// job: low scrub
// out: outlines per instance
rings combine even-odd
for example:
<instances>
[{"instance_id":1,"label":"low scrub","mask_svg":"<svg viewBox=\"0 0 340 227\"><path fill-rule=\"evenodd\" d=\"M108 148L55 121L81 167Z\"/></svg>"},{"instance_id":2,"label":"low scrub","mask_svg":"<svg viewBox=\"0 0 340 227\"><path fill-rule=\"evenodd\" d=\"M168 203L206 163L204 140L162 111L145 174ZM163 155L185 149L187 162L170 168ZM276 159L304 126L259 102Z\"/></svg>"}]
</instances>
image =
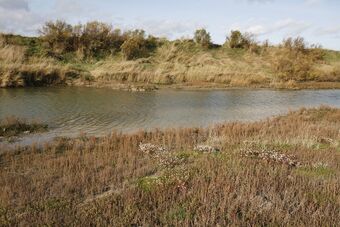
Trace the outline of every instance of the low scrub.
<instances>
[{"instance_id":1,"label":"low scrub","mask_svg":"<svg viewBox=\"0 0 340 227\"><path fill-rule=\"evenodd\" d=\"M60 138L44 146L33 146L0 152L0 226L34 225L83 226L105 225L116 226L193 226L197 225L212 226L273 226L277 225L298 226L336 226L339 222L339 191L340 187L339 144L340 110L326 107L311 109L304 109L282 116L257 122L247 123L234 122L205 129L197 128L142 131L131 134L123 134L115 132L103 138L83 137L71 139ZM324 144L323 149L314 148L314 144Z\"/></svg>"},{"instance_id":2,"label":"low scrub","mask_svg":"<svg viewBox=\"0 0 340 227\"><path fill-rule=\"evenodd\" d=\"M279 79L285 81L293 80L300 81L311 81L316 79L317 75L315 72L315 68L316 64L323 60L324 53L320 47L314 46L308 47L306 43L303 38L299 37L295 39L289 38L283 41L281 45L278 49L276 55L273 60L273 66L276 73Z\"/></svg>"}]
</instances>

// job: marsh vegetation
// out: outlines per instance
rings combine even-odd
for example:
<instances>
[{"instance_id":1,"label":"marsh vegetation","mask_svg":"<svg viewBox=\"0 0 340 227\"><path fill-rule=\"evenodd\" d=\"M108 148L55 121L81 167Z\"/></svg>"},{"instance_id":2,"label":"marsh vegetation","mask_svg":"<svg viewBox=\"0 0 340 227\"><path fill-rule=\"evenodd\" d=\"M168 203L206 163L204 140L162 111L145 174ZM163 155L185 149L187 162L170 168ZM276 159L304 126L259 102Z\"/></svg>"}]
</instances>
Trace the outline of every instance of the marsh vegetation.
<instances>
[{"instance_id":1,"label":"marsh vegetation","mask_svg":"<svg viewBox=\"0 0 340 227\"><path fill-rule=\"evenodd\" d=\"M311 109L302 109L283 116L251 123L229 123L205 129L197 128L158 130L150 132L142 131L131 134L114 133L102 138L88 137L84 136L74 139L60 138L44 146L31 146L0 153L0 226L25 225L65 225L100 226L107 225L120 226L203 225L208 226L245 225L335 226L339 223L340 197L339 161L340 143L339 131L340 125L340 110L326 107Z\"/></svg>"}]
</instances>

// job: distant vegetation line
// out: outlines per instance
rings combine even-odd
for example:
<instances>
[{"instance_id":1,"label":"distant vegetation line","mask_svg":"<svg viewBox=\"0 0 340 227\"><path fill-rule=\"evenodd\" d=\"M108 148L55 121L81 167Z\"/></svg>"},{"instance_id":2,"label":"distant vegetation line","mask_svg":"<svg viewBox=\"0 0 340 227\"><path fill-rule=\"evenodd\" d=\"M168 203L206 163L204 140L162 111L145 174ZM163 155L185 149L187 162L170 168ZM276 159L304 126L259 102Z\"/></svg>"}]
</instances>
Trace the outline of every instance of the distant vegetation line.
<instances>
[{"instance_id":1,"label":"distant vegetation line","mask_svg":"<svg viewBox=\"0 0 340 227\"><path fill-rule=\"evenodd\" d=\"M109 84L115 85L124 84L152 84L159 85L215 83L226 86L248 87L252 86L269 87L296 87L301 82L331 83L335 86L340 83L340 52L326 50L317 45L308 45L302 37L284 39L281 44L274 46L267 41L259 43L252 34L244 34L239 31L231 31L223 45L212 44L209 32L204 29L195 30L193 39L181 39L172 41L148 35L142 30L134 30L123 32L118 29L114 29L111 25L99 22L90 22L85 24L71 25L63 21L46 22L40 30L38 37L25 37L3 33L0 37L0 87L37 86L59 84L89 85L94 84L98 85Z\"/></svg>"}]
</instances>

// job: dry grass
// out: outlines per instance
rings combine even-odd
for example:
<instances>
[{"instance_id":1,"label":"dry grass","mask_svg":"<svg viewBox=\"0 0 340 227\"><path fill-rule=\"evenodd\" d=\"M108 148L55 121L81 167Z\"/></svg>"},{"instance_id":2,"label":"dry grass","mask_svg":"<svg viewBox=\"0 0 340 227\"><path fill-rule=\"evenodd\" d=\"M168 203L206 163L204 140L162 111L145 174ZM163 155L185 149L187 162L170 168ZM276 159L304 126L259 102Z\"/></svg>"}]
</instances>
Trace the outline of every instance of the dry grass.
<instances>
[{"instance_id":1,"label":"dry grass","mask_svg":"<svg viewBox=\"0 0 340 227\"><path fill-rule=\"evenodd\" d=\"M252 53L248 51L238 49L222 48L207 50L201 49L193 43L179 42L167 43L157 49L154 55L146 59L141 59L133 61L125 61L118 58L104 60L96 64L90 72L94 77L97 84L103 83L107 84L128 83L145 83L163 85L182 85L187 83L199 85L200 84L218 84L225 87L262 87L285 88L306 88L310 87L305 83L315 82L314 87L339 87L340 76L337 64L338 60L314 63L308 62L308 70L294 65L294 69L309 78L307 80L303 80L295 73L290 74L290 80L282 80L279 73L275 71L273 62L282 61L279 48L272 47L264 50L258 54Z\"/></svg>"},{"instance_id":2,"label":"dry grass","mask_svg":"<svg viewBox=\"0 0 340 227\"><path fill-rule=\"evenodd\" d=\"M26 49L23 47L11 45L7 45L2 47L1 46L0 44L0 60L1 62L10 63L22 63L25 59L25 53Z\"/></svg>"},{"instance_id":3,"label":"dry grass","mask_svg":"<svg viewBox=\"0 0 340 227\"><path fill-rule=\"evenodd\" d=\"M27 57L27 48L24 46L8 44L5 43L3 38L0 34L0 87L14 87L37 86L63 84L67 83L67 79L75 80L79 77L78 72L69 66L60 64L59 62L51 58L31 57Z\"/></svg>"},{"instance_id":4,"label":"dry grass","mask_svg":"<svg viewBox=\"0 0 340 227\"><path fill-rule=\"evenodd\" d=\"M250 53L244 53L239 50L229 50L225 49L208 51L197 47L192 43L187 44L183 43L167 43L158 49L156 53L151 57L147 59L142 59L135 61L131 61L107 60L98 64L90 73L98 80L122 82L141 82L167 85L185 83L200 83L204 82L224 84L234 86L239 86L254 84L267 84L269 75L264 70L269 70L268 67L261 57L255 58L250 56ZM228 51L232 51L236 57L229 55Z\"/></svg>"},{"instance_id":5,"label":"dry grass","mask_svg":"<svg viewBox=\"0 0 340 227\"><path fill-rule=\"evenodd\" d=\"M195 225L204 226L228 225L241 226L285 225L294 226L335 226L339 224L340 199L339 159L340 143L340 110L324 107L316 109L305 109L283 116L254 123L231 123L207 129L171 129L163 131L141 132L130 135L115 133L103 138L60 139L43 147L32 146L2 153L0 157L0 225L34 225L131 226ZM252 150L253 154L273 154L278 157L289 157L300 164L296 166L279 161L271 155L245 156L244 150ZM213 146L218 152L200 152L195 146ZM144 152L147 147L156 148L151 152Z\"/></svg>"},{"instance_id":6,"label":"dry grass","mask_svg":"<svg viewBox=\"0 0 340 227\"><path fill-rule=\"evenodd\" d=\"M179 86L186 87L191 85L198 87L209 87L217 85L219 87L264 87L293 89L298 88L340 88L340 66L338 52L326 51L325 60L312 61L314 54L301 54L302 58L292 56L292 51L277 47L261 47L259 51L255 53L242 49L233 49L225 47L214 48L207 50L187 40L175 41L167 41L161 45L147 58L142 58L131 61L124 60L120 52L99 61L80 62L71 54L64 56L64 61L38 55L27 56L29 47L3 43L0 36L0 87L40 86L47 85L65 84L95 86L99 87L103 86L117 88L124 88L136 84L140 86L152 85L165 86Z\"/></svg>"},{"instance_id":7,"label":"dry grass","mask_svg":"<svg viewBox=\"0 0 340 227\"><path fill-rule=\"evenodd\" d=\"M64 84L68 82L72 82L79 78L79 72L66 65L62 65L52 59L46 58L36 58L24 59L24 54L19 51L23 49L20 47L11 46L13 47L8 47L0 48L0 87L16 87L37 86L56 85L60 84ZM8 60L1 61L1 57ZM18 48L18 52L15 50Z\"/></svg>"}]
</instances>

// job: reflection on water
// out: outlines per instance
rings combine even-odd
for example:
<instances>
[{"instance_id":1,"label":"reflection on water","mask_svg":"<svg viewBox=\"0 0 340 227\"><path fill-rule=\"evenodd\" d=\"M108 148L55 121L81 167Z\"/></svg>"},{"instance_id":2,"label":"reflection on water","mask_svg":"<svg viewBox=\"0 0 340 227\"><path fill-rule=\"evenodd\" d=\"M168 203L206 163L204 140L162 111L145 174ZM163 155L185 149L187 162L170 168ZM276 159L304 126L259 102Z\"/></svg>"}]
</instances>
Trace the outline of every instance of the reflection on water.
<instances>
[{"instance_id":1,"label":"reflection on water","mask_svg":"<svg viewBox=\"0 0 340 227\"><path fill-rule=\"evenodd\" d=\"M83 132L97 136L107 134L113 130L132 131L140 129L175 127L206 126L220 122L239 120L255 120L282 113L302 107L320 106L321 104L340 107L340 90L313 90L291 91L263 90L238 90L216 91L181 91L165 90L154 92L134 93L104 89L80 88L27 88L23 89L0 89L0 118L11 115L29 119L35 119L48 123L53 129L43 136L73 136Z\"/></svg>"}]
</instances>

